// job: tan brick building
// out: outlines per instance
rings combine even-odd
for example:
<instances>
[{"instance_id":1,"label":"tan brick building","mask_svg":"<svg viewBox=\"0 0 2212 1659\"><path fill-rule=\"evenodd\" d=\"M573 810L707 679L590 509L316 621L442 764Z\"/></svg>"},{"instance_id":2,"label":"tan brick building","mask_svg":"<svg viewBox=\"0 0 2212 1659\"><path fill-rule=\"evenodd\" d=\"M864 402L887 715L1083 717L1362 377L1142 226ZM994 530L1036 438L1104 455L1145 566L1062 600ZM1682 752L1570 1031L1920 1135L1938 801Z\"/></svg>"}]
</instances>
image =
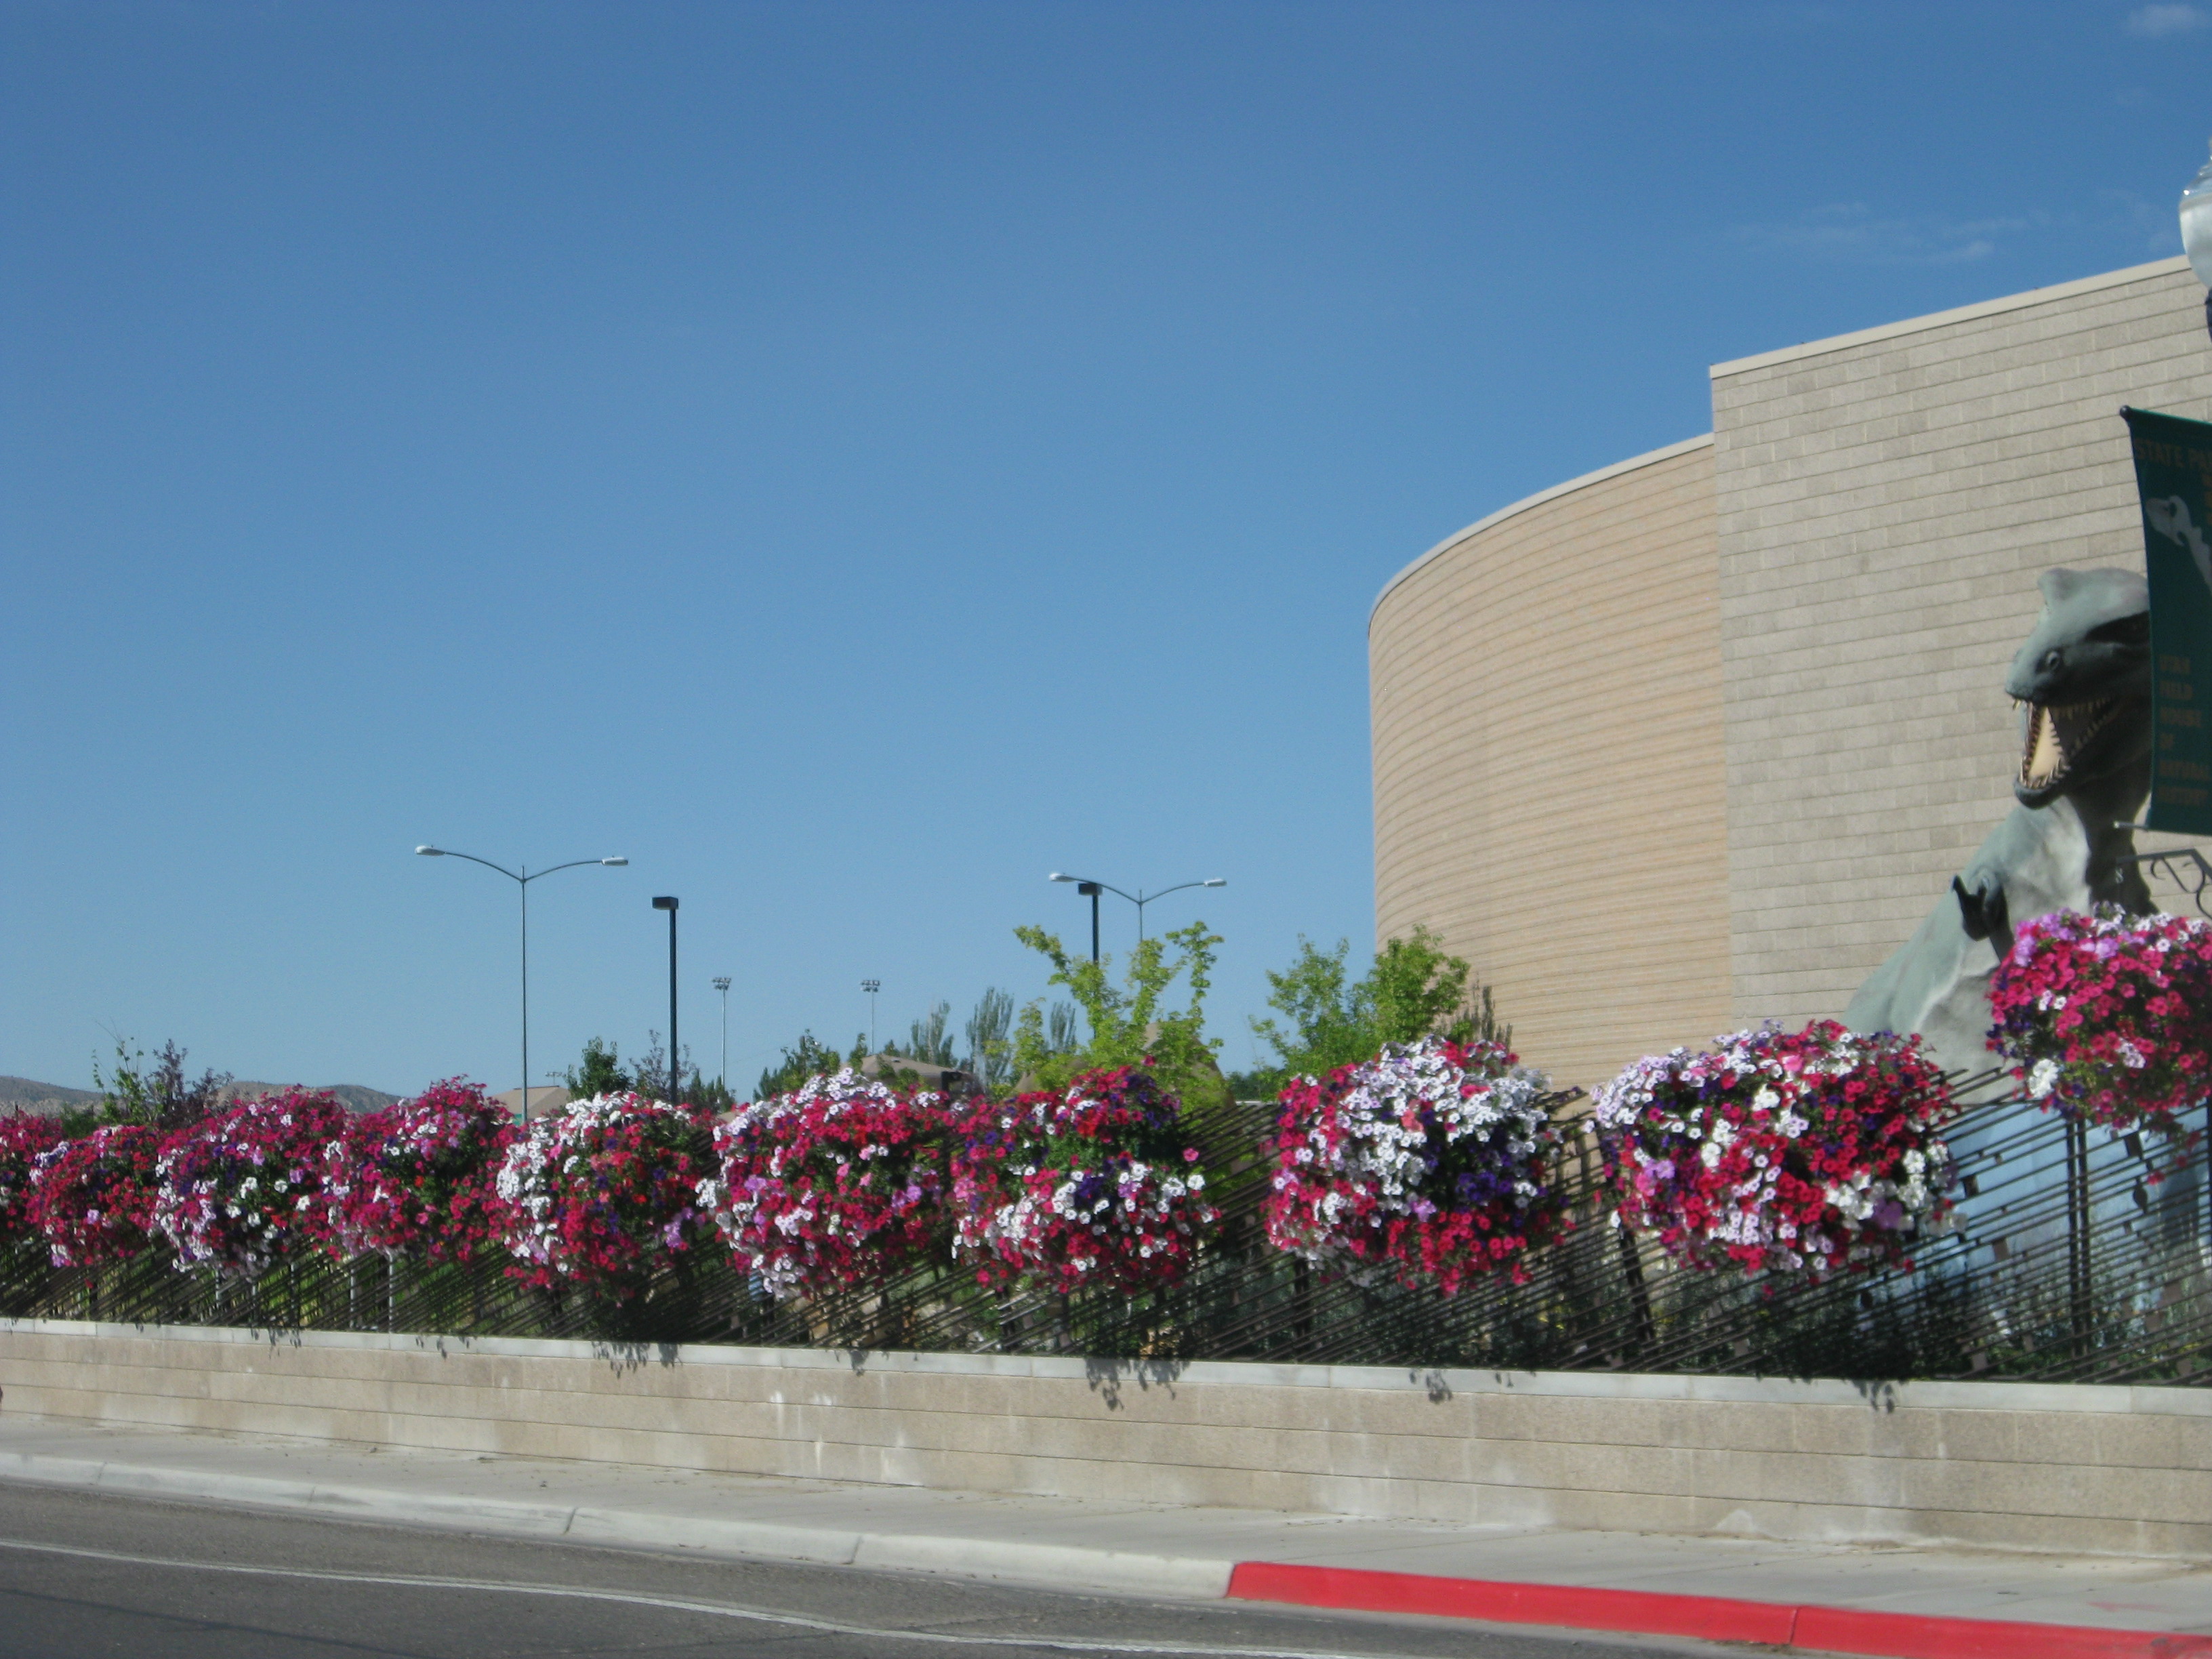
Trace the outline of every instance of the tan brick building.
<instances>
[{"instance_id":1,"label":"tan brick building","mask_svg":"<svg viewBox=\"0 0 2212 1659\"><path fill-rule=\"evenodd\" d=\"M2121 404L2212 418L2212 366L2201 284L2178 258L1714 367L1714 432L1568 482L1492 514L1431 550L1386 586L1370 617L1378 941L1426 922L1493 985L1524 1056L1569 1083L1598 1082L1632 1057L1761 1019L1839 1016L1859 981L1909 934L2011 799L2019 729L2001 680L2038 607L2034 577L2050 566L2142 565L2140 532Z\"/></svg>"}]
</instances>

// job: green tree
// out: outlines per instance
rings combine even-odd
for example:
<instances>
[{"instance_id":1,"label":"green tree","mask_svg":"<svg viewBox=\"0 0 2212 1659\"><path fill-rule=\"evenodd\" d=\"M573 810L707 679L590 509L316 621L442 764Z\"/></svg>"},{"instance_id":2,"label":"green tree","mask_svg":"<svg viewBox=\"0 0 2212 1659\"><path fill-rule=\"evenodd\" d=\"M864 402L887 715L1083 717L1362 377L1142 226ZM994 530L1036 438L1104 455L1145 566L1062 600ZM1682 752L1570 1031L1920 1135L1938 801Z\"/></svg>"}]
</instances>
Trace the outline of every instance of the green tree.
<instances>
[{"instance_id":1,"label":"green tree","mask_svg":"<svg viewBox=\"0 0 2212 1659\"><path fill-rule=\"evenodd\" d=\"M1469 992L1469 963L1443 951L1440 939L1425 927L1418 927L1411 938L1389 939L1364 978L1350 982L1346 970L1348 940L1324 951L1301 935L1298 957L1285 973L1268 973L1270 1005L1281 1017L1253 1021L1254 1033L1274 1051L1274 1064L1238 1077L1239 1089L1272 1096L1292 1075L1325 1075L1338 1066L1370 1058L1386 1043L1408 1043L1437 1033L1462 1042L1480 1039L1510 1046L1511 1029L1497 1018L1492 991L1482 985Z\"/></svg>"},{"instance_id":2,"label":"green tree","mask_svg":"<svg viewBox=\"0 0 2212 1659\"><path fill-rule=\"evenodd\" d=\"M848 1063L847 1057L814 1038L810 1030L804 1031L797 1044L783 1048L780 1062L764 1070L757 1083L755 1098L763 1100L796 1090L811 1078L836 1072ZM866 1037L864 1033L857 1040L850 1061L854 1064L866 1056Z\"/></svg>"},{"instance_id":3,"label":"green tree","mask_svg":"<svg viewBox=\"0 0 2212 1659\"><path fill-rule=\"evenodd\" d=\"M103 1124L137 1124L167 1130L187 1127L222 1108L233 1077L205 1069L198 1079L188 1079L185 1066L187 1052L171 1040L165 1042L149 1066L147 1056L125 1038L117 1037L112 1067L105 1071L95 1057L93 1080L103 1096L99 1106L64 1112L60 1119L66 1134L78 1137Z\"/></svg>"},{"instance_id":4,"label":"green tree","mask_svg":"<svg viewBox=\"0 0 2212 1659\"><path fill-rule=\"evenodd\" d=\"M906 1057L942 1067L956 1066L954 1041L950 1028L951 1004L940 1000L934 1002L923 1018L911 1022L908 1045L900 1052Z\"/></svg>"},{"instance_id":5,"label":"green tree","mask_svg":"<svg viewBox=\"0 0 2212 1659\"><path fill-rule=\"evenodd\" d=\"M1202 1109L1226 1101L1228 1091L1214 1054L1219 1041L1205 1036L1203 1006L1219 939L1200 922L1138 944L1129 957L1126 986L1115 986L1108 976L1107 963L1072 958L1058 937L1034 926L1016 928L1016 936L1053 963L1049 981L1066 988L1087 1020L1090 1032L1079 1048L1058 1048L1041 1000L1023 1008L1013 1037L1013 1066L1018 1077L1034 1078L1037 1087L1060 1089L1080 1070L1149 1063L1162 1087L1181 1097L1187 1106ZM1189 1000L1181 1010L1164 1006L1164 998L1177 978L1184 979Z\"/></svg>"},{"instance_id":6,"label":"green tree","mask_svg":"<svg viewBox=\"0 0 2212 1659\"><path fill-rule=\"evenodd\" d=\"M1013 1046L1014 1001L1011 994L994 987L986 988L964 1027L969 1052L963 1066L990 1091L1000 1091L1013 1080ZM1062 1003L1067 1017L1064 1023L1072 1027L1074 1010Z\"/></svg>"},{"instance_id":7,"label":"green tree","mask_svg":"<svg viewBox=\"0 0 2212 1659\"><path fill-rule=\"evenodd\" d=\"M564 1086L571 1098L586 1099L599 1096L629 1092L635 1086L635 1077L620 1065L616 1046L596 1036L586 1042L579 1064L564 1073Z\"/></svg>"}]
</instances>

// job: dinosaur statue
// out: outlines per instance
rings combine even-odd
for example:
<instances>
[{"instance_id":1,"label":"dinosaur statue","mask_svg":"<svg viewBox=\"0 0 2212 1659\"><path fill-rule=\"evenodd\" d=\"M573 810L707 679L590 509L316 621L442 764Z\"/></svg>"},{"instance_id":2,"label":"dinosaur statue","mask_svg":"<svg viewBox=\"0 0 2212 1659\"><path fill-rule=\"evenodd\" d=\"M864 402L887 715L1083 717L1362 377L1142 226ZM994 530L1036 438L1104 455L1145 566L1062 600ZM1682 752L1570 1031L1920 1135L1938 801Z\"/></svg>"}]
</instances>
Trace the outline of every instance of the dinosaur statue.
<instances>
[{"instance_id":1,"label":"dinosaur statue","mask_svg":"<svg viewBox=\"0 0 2212 1659\"><path fill-rule=\"evenodd\" d=\"M1987 983L2001 956L2010 951L2014 924L2057 910L2114 902L2136 912L2154 908L2138 866L2132 862L2132 824L2148 793L2151 760L2149 615L2146 580L2130 571L2047 570L2038 581L2045 607L2011 665L2005 689L2025 708L2023 755L2013 789L2020 804L1993 830L1911 938L1863 984L1844 1017L1853 1030L1919 1032L1929 1054L1948 1070L1975 1073L1995 1063L1984 1041L1990 1022Z\"/></svg>"}]
</instances>

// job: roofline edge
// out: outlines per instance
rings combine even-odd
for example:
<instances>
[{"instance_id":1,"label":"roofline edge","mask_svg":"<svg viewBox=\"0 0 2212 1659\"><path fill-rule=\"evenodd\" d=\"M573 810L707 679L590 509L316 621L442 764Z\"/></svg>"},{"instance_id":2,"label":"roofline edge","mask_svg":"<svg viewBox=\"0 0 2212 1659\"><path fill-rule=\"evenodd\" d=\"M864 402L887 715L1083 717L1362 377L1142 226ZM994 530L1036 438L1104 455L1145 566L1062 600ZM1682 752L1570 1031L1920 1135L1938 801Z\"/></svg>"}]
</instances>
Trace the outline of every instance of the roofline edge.
<instances>
[{"instance_id":1,"label":"roofline edge","mask_svg":"<svg viewBox=\"0 0 2212 1659\"><path fill-rule=\"evenodd\" d=\"M1404 580L1450 548L1518 514L1573 492L1715 444L1715 434L1707 433L1617 462L1544 489L1492 513L1443 538L1397 572L1384 585L1371 605L1368 627L1370 635L1374 619L1383 600Z\"/></svg>"}]
</instances>

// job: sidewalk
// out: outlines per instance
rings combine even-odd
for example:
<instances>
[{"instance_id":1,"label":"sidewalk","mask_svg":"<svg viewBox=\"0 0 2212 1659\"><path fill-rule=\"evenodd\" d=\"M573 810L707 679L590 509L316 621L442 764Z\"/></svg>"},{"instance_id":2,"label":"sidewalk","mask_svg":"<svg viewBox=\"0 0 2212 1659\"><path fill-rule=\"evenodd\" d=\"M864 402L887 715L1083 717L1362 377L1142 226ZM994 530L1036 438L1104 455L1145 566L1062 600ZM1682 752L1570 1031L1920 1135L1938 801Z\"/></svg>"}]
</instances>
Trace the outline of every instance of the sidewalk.
<instances>
[{"instance_id":1,"label":"sidewalk","mask_svg":"<svg viewBox=\"0 0 2212 1659\"><path fill-rule=\"evenodd\" d=\"M1796 1649L1930 1659L1989 1654L2008 1659L2176 1659L2212 1653L2212 1571L2174 1562L1819 1545L1632 1534L1554 1532L966 1493L98 1426L63 1419L0 1418L0 1480L240 1504L400 1524L624 1547L939 1573L1152 1597L1249 1599L1583 1628L1759 1642Z\"/></svg>"}]
</instances>

